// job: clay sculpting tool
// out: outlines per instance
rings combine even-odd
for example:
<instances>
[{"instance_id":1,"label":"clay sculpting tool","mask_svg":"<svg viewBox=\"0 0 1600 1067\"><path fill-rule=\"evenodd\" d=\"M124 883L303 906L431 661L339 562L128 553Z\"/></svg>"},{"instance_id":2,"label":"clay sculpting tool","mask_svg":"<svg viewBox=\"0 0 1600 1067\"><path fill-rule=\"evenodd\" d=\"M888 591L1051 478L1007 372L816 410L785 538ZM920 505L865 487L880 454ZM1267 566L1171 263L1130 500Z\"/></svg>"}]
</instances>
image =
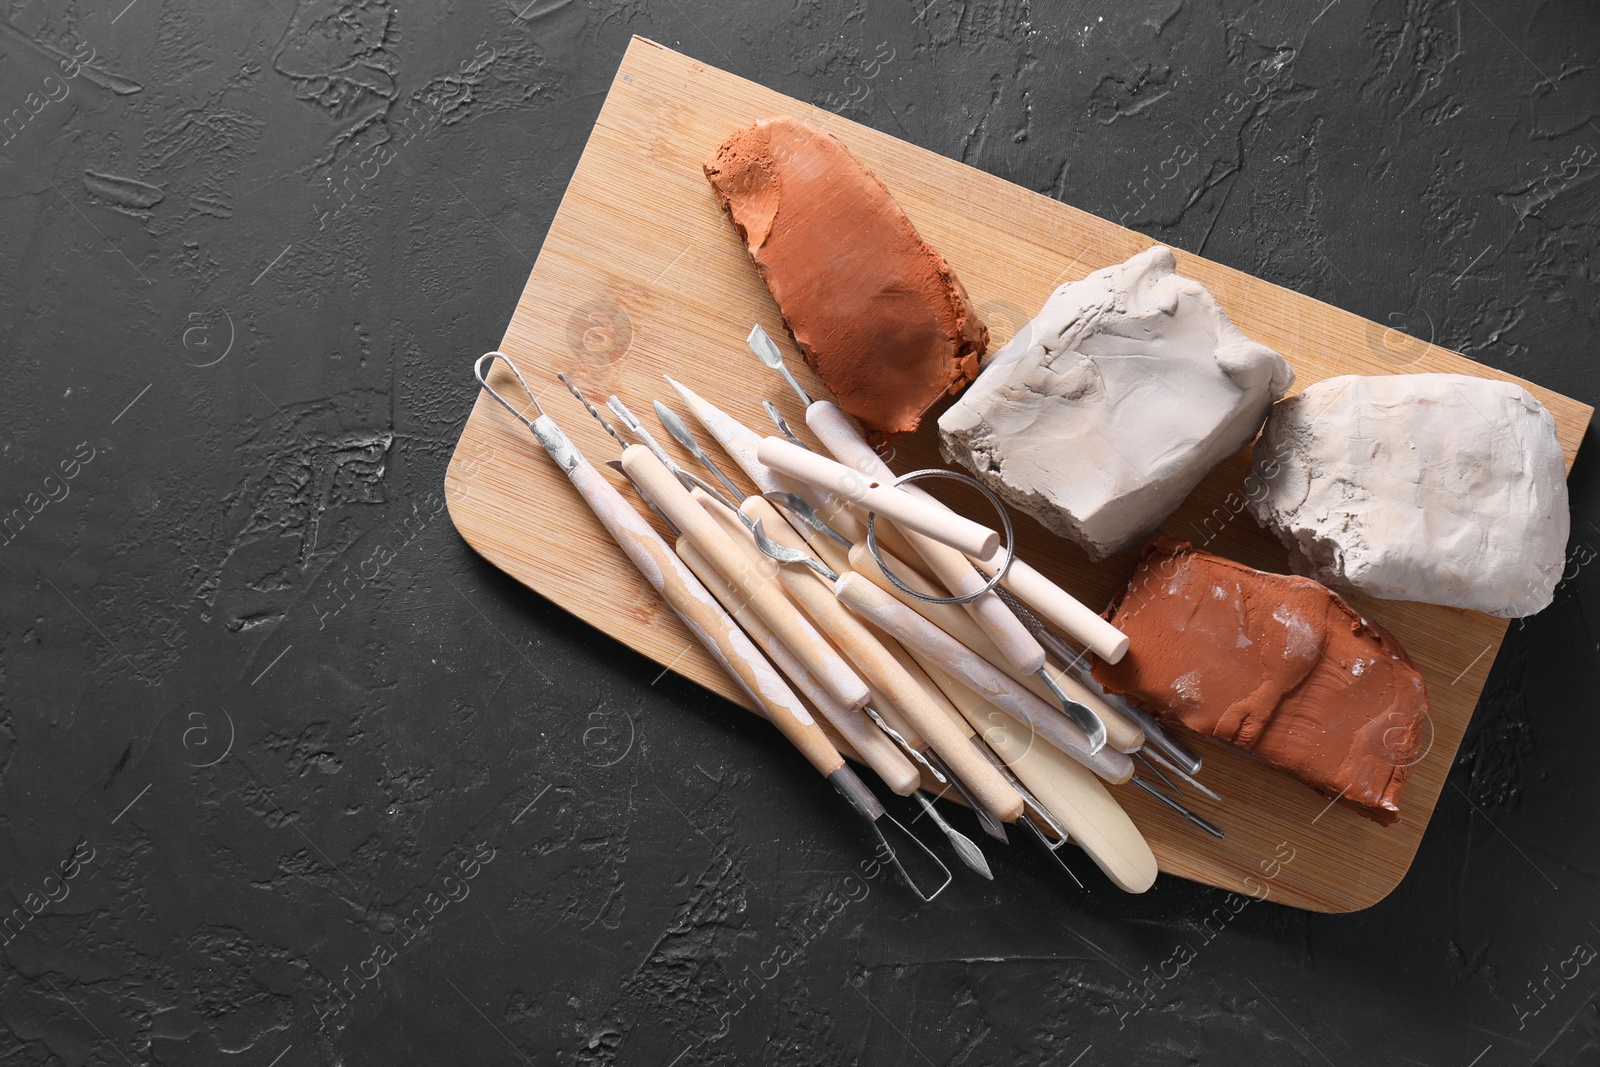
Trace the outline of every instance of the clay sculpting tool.
<instances>
[{"instance_id":1,"label":"clay sculpting tool","mask_svg":"<svg viewBox=\"0 0 1600 1067\"><path fill-rule=\"evenodd\" d=\"M1146 751L1171 769L1179 770L1187 780L1200 770L1201 761L1171 735L1162 724L1142 708L1105 691L1092 677L1086 655L1078 651L1052 630L1024 604L1003 587L998 592L1019 619L1072 677L1118 714L1130 721L1144 735L1145 743L1139 751ZM1195 783L1201 789L1214 796L1199 783Z\"/></svg>"},{"instance_id":2,"label":"clay sculpting tool","mask_svg":"<svg viewBox=\"0 0 1600 1067\"><path fill-rule=\"evenodd\" d=\"M1025 562L1012 554L1001 578L1001 585L1030 605L1053 624L1085 644L1092 652L1111 663L1119 662L1128 648L1128 639L1119 630ZM887 465L866 442L852 419L834 404L814 400L801 388L787 369L781 351L759 325L753 329L747 342L766 366L780 372L805 407L808 423L838 460L852 467L867 454L873 458L863 470L887 471ZM968 554L986 579L992 576L1000 562L988 554ZM915 486L902 486L905 491L922 496L939 507L946 506ZM780 427L794 443L801 444L783 422ZM817 409L817 418L813 419L813 408L820 403L828 406ZM782 418L768 407L776 422Z\"/></svg>"},{"instance_id":3,"label":"clay sculpting tool","mask_svg":"<svg viewBox=\"0 0 1600 1067\"><path fill-rule=\"evenodd\" d=\"M980 848L969 838L954 827L942 817L935 806L934 802L919 790L913 794L914 798L939 829L943 832L958 856L967 866L987 879L993 881L993 874Z\"/></svg>"},{"instance_id":4,"label":"clay sculpting tool","mask_svg":"<svg viewBox=\"0 0 1600 1067\"><path fill-rule=\"evenodd\" d=\"M838 703L850 710L859 709L871 697L865 684L807 619L798 613L777 585L767 579L769 567L752 563L690 495L679 474L691 481L700 481L686 472L670 470L671 456L662 461L648 446L628 445L622 456L624 472L737 592L778 639ZM711 500L722 495L712 487L703 483L696 487ZM637 436L648 435L648 430L629 428ZM581 393L568 381L566 386L581 398ZM618 401L613 411L626 408ZM658 475L666 476L664 487Z\"/></svg>"},{"instance_id":5,"label":"clay sculpting tool","mask_svg":"<svg viewBox=\"0 0 1600 1067\"><path fill-rule=\"evenodd\" d=\"M931 900L950 883L949 871L925 845L889 815L869 789L842 758L804 706L745 635L655 531L584 457L540 406L515 365L503 353L491 352L477 360L473 373L492 397L523 423L587 503L600 522L649 583L677 613L691 633L766 714L768 718L868 824L911 888L924 900ZM930 892L913 880L883 831L885 820L903 839L912 843L945 873L945 881ZM503 361L520 384L537 416L531 420L509 403L487 380L495 359Z\"/></svg>"},{"instance_id":6,"label":"clay sculpting tool","mask_svg":"<svg viewBox=\"0 0 1600 1067\"><path fill-rule=\"evenodd\" d=\"M987 646L987 639L966 615L947 605L934 604L899 591L889 582L877 560L859 546L852 551L853 575L867 579L885 593L928 623L944 631L946 635L967 648L972 660L993 664L997 657ZM1164 804L1213 836L1223 836L1223 832L1212 823L1193 812L1180 802L1162 793L1139 775L1132 773L1131 762L1126 762L1127 772L1110 777L1088 762L1084 765L1113 783L1129 781L1155 796ZM1078 688L1076 692L1080 700L1095 700L1087 689ZM1063 674L1056 680L1064 686L1076 685ZM1114 747L1108 747L1107 752L1118 753ZM1101 710L1110 719L1109 711Z\"/></svg>"},{"instance_id":7,"label":"clay sculpting tool","mask_svg":"<svg viewBox=\"0 0 1600 1067\"><path fill-rule=\"evenodd\" d=\"M903 529L917 532L973 555L988 558L999 549L1000 537L996 531L888 484L869 478L838 462L795 445L779 436L762 438L757 453L759 461L782 474L837 495L871 512L876 512L893 521Z\"/></svg>"},{"instance_id":8,"label":"clay sculpting tool","mask_svg":"<svg viewBox=\"0 0 1600 1067\"><path fill-rule=\"evenodd\" d=\"M906 719L984 808L1005 823L1013 821L1022 810L1022 800L934 704L930 703L918 682L847 608L834 598L826 584L814 580L807 574L780 567L778 577L795 601L834 642L855 667L885 699L874 704L888 704ZM820 576L836 575L825 564L795 547L798 537L762 497L750 497L740 506L765 529L770 525L769 539L791 542L779 546L805 558L803 564ZM714 521L721 521L725 535L738 531L739 521L707 498Z\"/></svg>"},{"instance_id":9,"label":"clay sculpting tool","mask_svg":"<svg viewBox=\"0 0 1600 1067\"><path fill-rule=\"evenodd\" d=\"M826 563L807 553L787 522L765 497L744 497L737 514L763 554L781 563L802 563L829 585L823 586L809 580L805 575L779 568L778 577L793 600L803 608L822 632L827 633L869 680L875 702L889 714L915 721L924 709L918 708L911 695L919 685L924 693L937 691L916 666L903 659L894 645L864 626L830 595L831 583L838 577L835 568L848 565L843 550L849 543L835 531L826 530L832 541L814 538L812 543L834 562ZM942 782L948 778L977 813L986 831L1004 841L1003 814L979 801L957 771L947 772L946 763L936 757L937 744L923 753L923 761ZM709 466L715 466L686 425L665 404L655 403L664 428L691 454ZM711 506L707 496L700 501L717 518L723 521L737 542L739 531L728 522L724 509ZM967 774L983 765L971 763L964 747L951 758L946 744L946 758L967 766ZM891 728L870 703L866 706L894 739L905 742L905 732ZM945 716L960 725L959 715ZM914 702L909 711L904 705L908 698ZM770 494L787 500L792 494ZM917 751L907 742L908 753ZM901 721L909 733L910 723Z\"/></svg>"},{"instance_id":10,"label":"clay sculpting tool","mask_svg":"<svg viewBox=\"0 0 1600 1067\"><path fill-rule=\"evenodd\" d=\"M680 531L636 482L634 488L677 540L678 555L757 645L810 703L853 748L858 758L870 765L889 788L898 795L908 795L919 788L922 777L906 756L938 775L921 754L907 746L868 705L865 709L880 729L838 704L750 608L747 602L682 535ZM627 445L597 410L585 402L586 408L623 449ZM609 460L606 464L627 477L620 460ZM565 383L581 402L585 398L569 383Z\"/></svg>"}]
</instances>

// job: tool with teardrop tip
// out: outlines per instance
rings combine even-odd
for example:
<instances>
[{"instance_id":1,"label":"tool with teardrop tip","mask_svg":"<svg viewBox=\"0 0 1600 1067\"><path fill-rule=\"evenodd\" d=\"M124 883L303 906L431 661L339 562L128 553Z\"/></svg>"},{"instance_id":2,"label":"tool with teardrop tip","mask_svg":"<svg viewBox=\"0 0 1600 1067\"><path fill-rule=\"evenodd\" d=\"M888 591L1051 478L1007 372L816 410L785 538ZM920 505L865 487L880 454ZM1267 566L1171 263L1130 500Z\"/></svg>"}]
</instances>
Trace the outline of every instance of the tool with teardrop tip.
<instances>
[{"instance_id":1,"label":"tool with teardrop tip","mask_svg":"<svg viewBox=\"0 0 1600 1067\"><path fill-rule=\"evenodd\" d=\"M939 814L932 801L919 791L913 795L924 811L945 835L959 858L970 868L989 880L993 881L993 875L981 850L974 842L952 826Z\"/></svg>"},{"instance_id":2,"label":"tool with teardrop tip","mask_svg":"<svg viewBox=\"0 0 1600 1067\"><path fill-rule=\"evenodd\" d=\"M988 558L1000 547L1000 537L997 532L938 505L866 476L836 461L799 447L780 437L767 437L762 440L757 452L759 461L782 474L836 494L870 511L877 512L904 529L917 532L973 555Z\"/></svg>"},{"instance_id":3,"label":"tool with teardrop tip","mask_svg":"<svg viewBox=\"0 0 1600 1067\"><path fill-rule=\"evenodd\" d=\"M769 719L870 825L913 892L929 901L949 884L949 871L928 848L886 814L876 798L843 759L803 705L746 636L653 529L585 458L540 406L517 367L501 352L490 352L476 362L473 373L493 398L523 423L582 496L600 522L657 593L673 608L693 635L764 711ZM886 818L944 871L945 881L930 893L913 879L888 842L880 823ZM508 402L488 380L495 359L504 362L522 388L538 417L531 420Z\"/></svg>"},{"instance_id":4,"label":"tool with teardrop tip","mask_svg":"<svg viewBox=\"0 0 1600 1067\"><path fill-rule=\"evenodd\" d=\"M671 436L716 477L730 491L734 500L742 500L747 494L731 480L718 464L702 448L679 416L661 401L654 401L653 407L658 419Z\"/></svg>"},{"instance_id":5,"label":"tool with teardrop tip","mask_svg":"<svg viewBox=\"0 0 1600 1067\"><path fill-rule=\"evenodd\" d=\"M783 355L771 338L758 323L752 329L747 337L747 344L763 363L780 374L800 399L803 406L810 407L811 398L787 368Z\"/></svg>"},{"instance_id":6,"label":"tool with teardrop tip","mask_svg":"<svg viewBox=\"0 0 1600 1067\"><path fill-rule=\"evenodd\" d=\"M613 395L607 400L607 405L622 423L625 429L656 456L659 461L688 489L700 488L729 507L737 506L725 496L722 491L680 466L640 422L617 396ZM557 374L569 390L625 449L626 444L581 392L563 374Z\"/></svg>"}]
</instances>

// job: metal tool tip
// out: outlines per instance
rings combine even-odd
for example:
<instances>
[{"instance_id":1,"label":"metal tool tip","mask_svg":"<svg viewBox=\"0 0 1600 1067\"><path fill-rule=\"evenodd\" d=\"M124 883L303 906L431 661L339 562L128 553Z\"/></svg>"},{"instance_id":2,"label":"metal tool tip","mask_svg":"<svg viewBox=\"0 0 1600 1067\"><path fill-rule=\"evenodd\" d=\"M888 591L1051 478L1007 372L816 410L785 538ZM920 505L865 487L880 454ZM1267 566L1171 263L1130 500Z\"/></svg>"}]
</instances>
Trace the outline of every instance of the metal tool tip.
<instances>
[{"instance_id":1,"label":"metal tool tip","mask_svg":"<svg viewBox=\"0 0 1600 1067\"><path fill-rule=\"evenodd\" d=\"M923 902L931 902L953 882L953 875L949 869L925 843L891 815L886 812L870 824L888 856L906 883ZM931 880L943 879L931 892L923 887L907 868L902 854L914 858L919 865L926 866L929 862L941 872ZM915 850L903 847L898 850L892 846L884 832L885 822L897 831L902 841L915 846ZM925 874L924 881L930 881Z\"/></svg>"},{"instance_id":2,"label":"metal tool tip","mask_svg":"<svg viewBox=\"0 0 1600 1067\"><path fill-rule=\"evenodd\" d=\"M763 362L770 367L776 368L782 364L783 358L781 353L771 338L760 324L755 324L747 337L747 344Z\"/></svg>"}]
</instances>

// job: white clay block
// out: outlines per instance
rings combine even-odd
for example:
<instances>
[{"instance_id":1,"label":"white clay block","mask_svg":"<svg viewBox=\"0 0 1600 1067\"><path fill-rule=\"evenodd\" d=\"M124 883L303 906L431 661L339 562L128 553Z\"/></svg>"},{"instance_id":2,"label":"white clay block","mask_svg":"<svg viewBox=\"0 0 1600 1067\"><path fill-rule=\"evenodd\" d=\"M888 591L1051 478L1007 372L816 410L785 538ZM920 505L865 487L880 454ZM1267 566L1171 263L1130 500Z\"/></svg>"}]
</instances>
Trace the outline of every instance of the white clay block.
<instances>
[{"instance_id":1,"label":"white clay block","mask_svg":"<svg viewBox=\"0 0 1600 1067\"><path fill-rule=\"evenodd\" d=\"M973 385L939 420L941 449L947 460L962 463L1016 507L1085 548L1096 561L1135 544L1158 526L1217 463L1251 442L1272 405L1293 382L1293 373L1280 355L1242 335L1203 285L1176 274L1171 250L1158 246L1057 289L1041 310L988 364Z\"/></svg>"},{"instance_id":2,"label":"white clay block","mask_svg":"<svg viewBox=\"0 0 1600 1067\"><path fill-rule=\"evenodd\" d=\"M1318 382L1276 407L1255 450L1255 479L1263 489L1250 494L1251 513L1290 547L1295 571L1328 584L1384 598L1428 602L1516 618L1548 607L1563 569L1569 522L1564 456L1551 414L1525 389L1512 383L1450 373L1376 376L1343 375Z\"/></svg>"}]
</instances>

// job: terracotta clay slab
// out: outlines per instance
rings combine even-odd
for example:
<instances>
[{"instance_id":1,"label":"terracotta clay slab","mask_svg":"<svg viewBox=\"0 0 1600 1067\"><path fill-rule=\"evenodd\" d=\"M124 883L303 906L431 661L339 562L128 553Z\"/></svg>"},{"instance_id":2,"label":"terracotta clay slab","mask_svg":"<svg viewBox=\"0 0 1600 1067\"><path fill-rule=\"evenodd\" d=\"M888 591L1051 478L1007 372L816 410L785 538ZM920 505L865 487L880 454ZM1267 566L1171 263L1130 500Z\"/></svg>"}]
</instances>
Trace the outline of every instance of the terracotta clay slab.
<instances>
[{"instance_id":1,"label":"terracotta clay slab","mask_svg":"<svg viewBox=\"0 0 1600 1067\"><path fill-rule=\"evenodd\" d=\"M991 352L997 350L1059 284L1124 259L1152 243L1142 235L640 39L633 40L502 341L554 416L595 463L616 456L615 446L552 377L560 369L600 397L615 392L642 414L656 398L679 406L660 376L667 372L753 427L768 427L759 401L774 399L797 428L805 426L795 399L747 352L742 339L756 321L781 342L807 387L822 392L787 342L776 308L702 176L700 163L729 132L758 118L787 113L836 134L881 178L925 237L949 259L991 329ZM1167 873L1313 910L1339 913L1370 906L1397 885L1413 858L1508 623L1456 609L1355 597L1356 607L1395 633L1422 671L1432 694L1432 744L1413 772L1397 825L1383 828L1226 746L1192 737L1205 762L1203 778L1229 801L1220 807L1201 801L1196 809L1228 831L1222 842L1200 833L1133 789L1117 790ZM445 485L451 517L471 547L527 586L666 666L740 703L745 700L641 580L525 430L487 397L480 396L453 457ZM1336 374L1447 371L1519 380L1307 297L1180 251L1178 270L1206 284L1242 331L1282 353L1297 371L1299 387ZM1285 551L1242 512L1248 459L1241 453L1210 475L1162 530L1264 570L1286 571ZM1023 517L1017 524L1022 555L1094 607L1103 606L1132 570L1132 553L1092 566L1080 551ZM1593 408L1522 381L1555 415L1569 468ZM929 419L921 433L897 442L896 470L940 465ZM981 501L956 491L946 498L975 518L983 515ZM462 374L478 353L461 353Z\"/></svg>"}]
</instances>

